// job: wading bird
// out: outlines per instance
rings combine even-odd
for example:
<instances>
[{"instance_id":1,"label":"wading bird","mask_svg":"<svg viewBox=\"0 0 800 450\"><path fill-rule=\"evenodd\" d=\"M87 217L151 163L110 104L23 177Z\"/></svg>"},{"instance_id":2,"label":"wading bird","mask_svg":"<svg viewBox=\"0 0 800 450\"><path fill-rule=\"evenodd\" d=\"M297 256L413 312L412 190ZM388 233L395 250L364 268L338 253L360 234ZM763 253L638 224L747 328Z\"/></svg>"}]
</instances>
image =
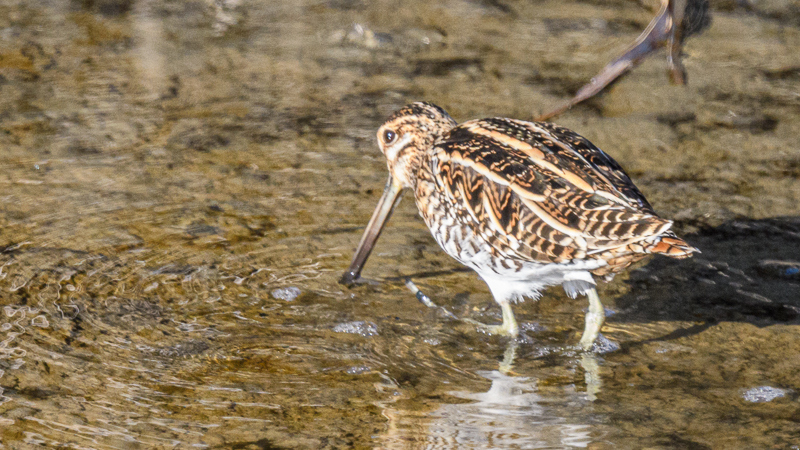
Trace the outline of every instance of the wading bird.
<instances>
[{"instance_id":1,"label":"wading bird","mask_svg":"<svg viewBox=\"0 0 800 450\"><path fill-rule=\"evenodd\" d=\"M487 332L516 337L520 332L510 304L526 297L537 298L544 287L560 284L573 299L580 294L586 294L590 304L584 332L580 342L583 349L590 349L604 321L604 310L595 289L595 275L606 279L649 254L660 254L677 258L687 257L697 250L670 231L671 221L660 218L618 163L583 137L565 128L549 123L496 118L469 121L459 125L441 108L431 103L417 102L398 110L379 129L377 135L380 148L386 158L390 175L383 194L359 244L351 265L340 281L347 285L355 282L404 188L412 189L420 213L436 240L446 253L474 271L486 282L502 311L503 325L481 325Z\"/></svg>"}]
</instances>

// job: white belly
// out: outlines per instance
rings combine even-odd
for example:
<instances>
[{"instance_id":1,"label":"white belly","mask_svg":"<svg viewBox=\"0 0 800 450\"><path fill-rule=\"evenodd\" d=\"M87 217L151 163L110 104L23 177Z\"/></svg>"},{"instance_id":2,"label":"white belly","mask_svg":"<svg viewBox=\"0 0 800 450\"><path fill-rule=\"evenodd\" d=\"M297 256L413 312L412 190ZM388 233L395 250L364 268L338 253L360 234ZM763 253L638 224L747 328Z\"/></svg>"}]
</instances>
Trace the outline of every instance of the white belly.
<instances>
[{"instance_id":1,"label":"white belly","mask_svg":"<svg viewBox=\"0 0 800 450\"><path fill-rule=\"evenodd\" d=\"M477 272L490 288L495 298L520 301L525 297L538 298L540 291L549 286L560 285L569 280L582 280L594 285L594 281L589 271L599 268L606 264L603 260L577 260L565 263L541 263L518 260L503 262L492 253L486 242L469 228L455 225L452 218L444 218L438 226L430 228L433 236L446 253L461 263ZM447 233L443 232L446 226Z\"/></svg>"}]
</instances>

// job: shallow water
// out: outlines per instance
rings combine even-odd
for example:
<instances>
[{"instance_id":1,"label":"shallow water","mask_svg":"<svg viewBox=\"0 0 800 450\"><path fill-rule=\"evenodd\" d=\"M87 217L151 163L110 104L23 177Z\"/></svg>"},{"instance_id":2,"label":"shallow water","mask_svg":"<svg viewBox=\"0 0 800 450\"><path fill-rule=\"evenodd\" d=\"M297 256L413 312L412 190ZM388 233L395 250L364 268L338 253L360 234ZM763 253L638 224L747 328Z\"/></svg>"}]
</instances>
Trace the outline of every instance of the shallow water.
<instances>
[{"instance_id":1,"label":"shallow water","mask_svg":"<svg viewBox=\"0 0 800 450\"><path fill-rule=\"evenodd\" d=\"M409 275L435 302L460 317L499 322L499 311L482 281L440 252L408 199L400 205L363 274L376 282L349 289L337 285L384 185L386 169L373 135L388 113L413 100L434 100L458 120L495 115L529 119L566 99L643 30L655 10L635 2L358 1L354 0L275 2L25 1L0 3L0 245L0 447L131 448L797 448L800 444L800 276L800 51L798 8L784 2L716 2L711 28L687 44L688 87L669 86L663 54L653 57L603 95L557 118L617 158L663 216L676 219L676 229L704 252L690 261L652 259L599 290L610 316L603 333L614 350L590 357L575 351L586 305L552 288L540 300L515 307L527 338L515 343L484 334L418 302L402 283Z\"/></svg>"}]
</instances>

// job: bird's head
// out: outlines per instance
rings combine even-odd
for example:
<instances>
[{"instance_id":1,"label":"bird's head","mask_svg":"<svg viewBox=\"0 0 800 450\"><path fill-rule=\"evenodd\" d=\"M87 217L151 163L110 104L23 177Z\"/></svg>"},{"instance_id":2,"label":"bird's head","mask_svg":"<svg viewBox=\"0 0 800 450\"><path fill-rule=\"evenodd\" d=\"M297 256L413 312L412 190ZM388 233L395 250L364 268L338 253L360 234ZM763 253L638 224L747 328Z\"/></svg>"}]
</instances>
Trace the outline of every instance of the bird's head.
<instances>
[{"instance_id":1,"label":"bird's head","mask_svg":"<svg viewBox=\"0 0 800 450\"><path fill-rule=\"evenodd\" d=\"M441 108L431 103L425 102L416 102L402 108L393 114L378 130L377 135L379 147L386 158L389 171L394 182L404 188L413 186L416 174L424 154L431 151L436 140L442 136L456 125L455 121Z\"/></svg>"},{"instance_id":2,"label":"bird's head","mask_svg":"<svg viewBox=\"0 0 800 450\"><path fill-rule=\"evenodd\" d=\"M403 188L413 187L426 152L431 152L437 140L457 124L442 108L431 103L423 102L416 102L402 108L393 114L379 129L377 134L379 146L387 161L387 165L390 175L383 194L365 230L350 267L340 280L344 284L352 284L359 278L361 270L390 215L398 202Z\"/></svg>"}]
</instances>

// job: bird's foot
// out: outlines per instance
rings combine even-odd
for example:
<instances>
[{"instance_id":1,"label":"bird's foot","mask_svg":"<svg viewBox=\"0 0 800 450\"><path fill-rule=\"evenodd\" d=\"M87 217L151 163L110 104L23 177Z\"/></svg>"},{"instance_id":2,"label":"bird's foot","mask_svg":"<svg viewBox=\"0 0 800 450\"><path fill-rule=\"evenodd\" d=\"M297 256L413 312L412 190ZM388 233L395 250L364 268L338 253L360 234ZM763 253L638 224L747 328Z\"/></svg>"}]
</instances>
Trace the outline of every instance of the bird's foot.
<instances>
[{"instance_id":1,"label":"bird's foot","mask_svg":"<svg viewBox=\"0 0 800 450\"><path fill-rule=\"evenodd\" d=\"M478 326L479 330L488 334L499 335L513 338L517 338L519 335L519 327L516 320L510 305L507 301L498 301L500 308L501 306L503 321L501 325L488 325L469 319L461 319L474 325Z\"/></svg>"},{"instance_id":2,"label":"bird's foot","mask_svg":"<svg viewBox=\"0 0 800 450\"><path fill-rule=\"evenodd\" d=\"M519 328L516 323L510 324L505 322L500 325L489 325L467 318L460 319L465 322L476 326L479 331L491 335L499 335L501 336L515 338L519 336Z\"/></svg>"}]
</instances>

